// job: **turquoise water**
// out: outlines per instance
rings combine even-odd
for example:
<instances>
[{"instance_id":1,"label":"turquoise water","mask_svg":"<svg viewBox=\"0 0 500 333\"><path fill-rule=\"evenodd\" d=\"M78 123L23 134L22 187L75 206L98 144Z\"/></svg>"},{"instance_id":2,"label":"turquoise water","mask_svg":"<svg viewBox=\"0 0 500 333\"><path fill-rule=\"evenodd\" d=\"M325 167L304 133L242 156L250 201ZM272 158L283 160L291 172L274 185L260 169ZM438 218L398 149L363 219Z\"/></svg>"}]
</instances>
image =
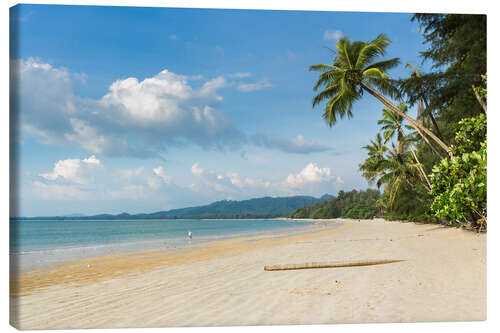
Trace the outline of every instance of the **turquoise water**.
<instances>
[{"instance_id":1,"label":"turquoise water","mask_svg":"<svg viewBox=\"0 0 500 333\"><path fill-rule=\"evenodd\" d=\"M10 237L11 267L19 269L35 268L79 258L115 253L131 252L156 248L169 249L176 249L190 244L241 236L271 233L299 231L304 228L310 227L313 223L305 222L301 223L278 220L194 220L185 219L181 220L15 220L10 222ZM192 231L192 240L188 239L187 235L188 231Z\"/></svg>"}]
</instances>

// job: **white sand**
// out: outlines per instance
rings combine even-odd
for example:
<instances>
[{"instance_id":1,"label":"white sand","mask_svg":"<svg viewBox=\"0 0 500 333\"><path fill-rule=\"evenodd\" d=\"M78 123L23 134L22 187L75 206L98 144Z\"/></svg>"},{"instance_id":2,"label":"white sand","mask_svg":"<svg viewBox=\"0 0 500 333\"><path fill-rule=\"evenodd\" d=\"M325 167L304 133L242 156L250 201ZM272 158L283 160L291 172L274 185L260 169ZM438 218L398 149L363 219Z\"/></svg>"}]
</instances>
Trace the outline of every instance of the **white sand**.
<instances>
[{"instance_id":1,"label":"white sand","mask_svg":"<svg viewBox=\"0 0 500 333\"><path fill-rule=\"evenodd\" d=\"M486 320L486 235L433 225L377 221L346 221L344 226L336 229L324 227L321 233L268 241L263 237L247 240L216 242L188 255L175 255L154 265L149 261L141 271L132 271L125 266L110 265L110 261L95 261L96 266L109 264L107 272L95 273L95 281L88 276L75 284L60 284L66 278L77 278L80 271L59 269L58 273L42 272L47 280L55 280L48 284L37 286L27 280L23 295L12 299L12 325L22 329L92 328L296 324L443 321ZM406 259L404 262L373 266L281 271L263 271L264 265L326 261L372 260L373 259Z\"/></svg>"}]
</instances>

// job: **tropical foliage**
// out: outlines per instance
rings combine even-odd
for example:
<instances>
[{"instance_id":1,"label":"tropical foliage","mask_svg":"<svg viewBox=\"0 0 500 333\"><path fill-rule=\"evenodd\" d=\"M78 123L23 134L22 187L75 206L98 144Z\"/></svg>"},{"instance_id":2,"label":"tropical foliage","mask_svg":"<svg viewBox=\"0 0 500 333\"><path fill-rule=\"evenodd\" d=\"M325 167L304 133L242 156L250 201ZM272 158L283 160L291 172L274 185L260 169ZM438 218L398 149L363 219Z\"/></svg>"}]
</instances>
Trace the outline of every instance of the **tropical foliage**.
<instances>
[{"instance_id":1,"label":"tropical foliage","mask_svg":"<svg viewBox=\"0 0 500 333\"><path fill-rule=\"evenodd\" d=\"M314 91L320 91L313 99L313 107L325 102L323 117L331 127L340 119L353 117L353 105L366 92L375 97L383 104L379 133L363 148L367 153L367 158L358 167L369 184L375 185L383 192L377 200L377 205L385 218L441 222L457 225L467 225L477 229L486 228L486 202L486 19L485 15L415 14L411 20L418 22L428 49L421 53L422 60L432 62L431 71L426 74L409 62L405 65L411 71L407 77L395 79L390 77L388 72L399 65L400 59L376 60L390 43L388 38L382 34L370 42L350 41L346 36L337 43L332 64L314 65L309 68L320 73ZM416 119L408 117L410 107L416 112Z\"/></svg>"},{"instance_id":2,"label":"tropical foliage","mask_svg":"<svg viewBox=\"0 0 500 333\"><path fill-rule=\"evenodd\" d=\"M332 65L328 64L319 64L310 66L310 70L320 72L319 78L314 87L315 92L321 87L325 88L313 98L313 107L322 102L327 101L323 116L329 126L335 125L338 117L342 118L346 116L352 118L352 105L362 97L364 92L367 92L376 98L383 104L397 114L405 119L418 129L420 135L427 135L446 151L450 149L437 136L420 123L407 115L381 94L394 98L400 97L400 92L396 87L396 82L385 73L399 64L399 58L395 58L374 62L376 58L385 54L386 47L390 44L390 40L382 33L376 38L369 42L356 41L352 42L346 37L342 38L336 45L337 51Z\"/></svg>"},{"instance_id":3,"label":"tropical foliage","mask_svg":"<svg viewBox=\"0 0 500 333\"><path fill-rule=\"evenodd\" d=\"M474 228L484 228L486 223L487 166L486 161L486 116L482 114L476 117L465 119L459 122L452 154L449 158L444 159L434 167L431 176L433 186L431 194L435 197L431 207L439 217L449 220L449 224L466 224Z\"/></svg>"}]
</instances>

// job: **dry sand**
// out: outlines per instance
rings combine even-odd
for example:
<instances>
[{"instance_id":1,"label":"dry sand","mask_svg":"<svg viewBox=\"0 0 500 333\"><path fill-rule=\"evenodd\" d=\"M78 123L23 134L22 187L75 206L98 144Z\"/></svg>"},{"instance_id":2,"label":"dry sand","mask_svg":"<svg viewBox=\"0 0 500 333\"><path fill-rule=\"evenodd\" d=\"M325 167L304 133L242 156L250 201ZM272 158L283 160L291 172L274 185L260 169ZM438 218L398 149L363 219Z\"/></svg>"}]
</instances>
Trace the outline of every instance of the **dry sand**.
<instances>
[{"instance_id":1,"label":"dry sand","mask_svg":"<svg viewBox=\"0 0 500 333\"><path fill-rule=\"evenodd\" d=\"M56 268L26 273L12 281L11 323L19 329L46 329L250 325L351 323L437 321L473 321L486 319L486 235L433 225L374 220L370 221L344 221L342 227L322 226L309 233L284 237L259 236L208 243L182 253L157 252L109 256L79 261ZM277 271L264 271L264 265L316 262L375 260L379 259L406 260L402 262L373 266Z\"/></svg>"}]
</instances>

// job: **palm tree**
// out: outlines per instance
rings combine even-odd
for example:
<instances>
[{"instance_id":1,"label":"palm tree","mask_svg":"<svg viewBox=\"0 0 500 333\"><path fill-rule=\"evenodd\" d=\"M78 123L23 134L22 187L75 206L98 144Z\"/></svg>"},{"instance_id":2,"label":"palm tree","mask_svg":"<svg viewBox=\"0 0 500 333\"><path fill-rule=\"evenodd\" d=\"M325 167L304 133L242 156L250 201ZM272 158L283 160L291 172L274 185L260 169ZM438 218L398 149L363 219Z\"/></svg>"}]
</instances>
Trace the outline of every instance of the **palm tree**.
<instances>
[{"instance_id":1,"label":"palm tree","mask_svg":"<svg viewBox=\"0 0 500 333\"><path fill-rule=\"evenodd\" d=\"M377 133L375 140L376 141L370 140L371 144L363 147L364 149L368 150L368 155L371 157L378 159L383 158L384 153L388 150L388 148L385 144L385 143L382 139L380 133Z\"/></svg>"},{"instance_id":2,"label":"palm tree","mask_svg":"<svg viewBox=\"0 0 500 333\"><path fill-rule=\"evenodd\" d=\"M383 131L384 138L386 142L393 138L396 134L398 145L398 150L401 151L403 150L403 140L407 139L403 127L403 122L404 118L391 110L387 109L383 109L383 118L377 122L378 124L383 126L381 128ZM421 175L425 180L430 191L432 186L416 154L414 149L410 146L410 150L415 161L417 163L416 166L419 171ZM407 106L400 102L399 108L402 112L406 114L407 110Z\"/></svg>"},{"instance_id":3,"label":"palm tree","mask_svg":"<svg viewBox=\"0 0 500 333\"><path fill-rule=\"evenodd\" d=\"M380 134L381 133L377 133L375 140L371 140L369 144L361 148L368 150L368 157L359 167L360 171L362 171L365 178L369 183L373 183L378 176L382 175L383 172L380 166L385 159L384 155L388 149L383 140Z\"/></svg>"},{"instance_id":4,"label":"palm tree","mask_svg":"<svg viewBox=\"0 0 500 333\"><path fill-rule=\"evenodd\" d=\"M382 185L386 185L386 189L389 189L389 201L388 206L392 207L398 193L404 186L415 187L415 180L421 180L415 173L419 166L418 163L413 163L409 157L408 153L404 150L401 150L393 145L393 149L389 151L389 155L380 163L379 168L381 170L381 174L377 182L379 189ZM425 183L420 182L429 192L430 190Z\"/></svg>"},{"instance_id":5,"label":"palm tree","mask_svg":"<svg viewBox=\"0 0 500 333\"><path fill-rule=\"evenodd\" d=\"M365 91L375 97L387 107L407 120L414 126L437 142L447 153L450 149L433 133L415 120L404 113L381 94L381 92L395 98L399 93L393 82L385 73L399 64L399 58L372 62L376 57L384 55L385 48L391 43L383 33L376 38L369 42L356 41L352 42L344 36L336 45L337 51L332 65L326 64L321 64L310 66L310 71L317 71L321 73L314 89L315 91L324 86L324 90L320 91L313 99L313 107L325 100L328 100L323 116L330 127L336 123L338 117L352 117L352 106L355 101L361 98Z\"/></svg>"}]
</instances>

